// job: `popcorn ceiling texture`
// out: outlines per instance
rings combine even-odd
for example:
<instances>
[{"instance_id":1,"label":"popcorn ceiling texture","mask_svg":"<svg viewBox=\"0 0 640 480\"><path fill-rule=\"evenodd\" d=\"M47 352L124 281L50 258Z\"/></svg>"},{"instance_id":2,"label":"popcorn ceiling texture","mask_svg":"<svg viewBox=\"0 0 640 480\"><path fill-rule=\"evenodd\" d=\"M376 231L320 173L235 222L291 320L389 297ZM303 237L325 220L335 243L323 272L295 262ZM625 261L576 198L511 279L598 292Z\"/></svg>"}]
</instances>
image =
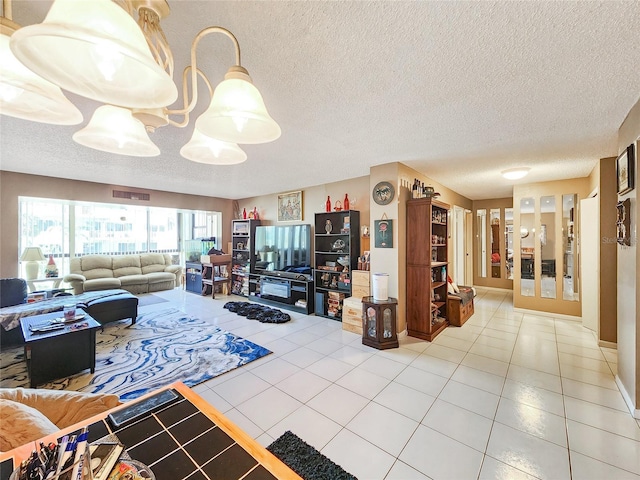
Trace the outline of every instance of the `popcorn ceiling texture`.
<instances>
[{"instance_id":1,"label":"popcorn ceiling texture","mask_svg":"<svg viewBox=\"0 0 640 480\"><path fill-rule=\"evenodd\" d=\"M172 12L162 23L176 60L174 78L180 86L182 70L188 62L188 48L197 32L209 25L224 25L236 35L241 46L243 62L263 96L270 113L283 129L282 138L270 144L242 146L250 159L238 166L215 167L194 163L180 157L179 149L191 136L193 124L184 129L163 127L150 136L163 153L155 158L121 157L81 147L71 140L71 135L87 122L98 104L68 95L82 110L86 121L75 127L52 126L1 117L1 169L172 191L237 198L288 191L366 175L374 165L400 161L471 199L509 197L513 183L501 178L500 171L525 164L532 169L525 183L588 176L598 159L617 155L617 129L640 96L637 62L640 52L640 9L637 1L571 2L402 2L170 1ZM233 50L227 38L213 35L202 40L198 49L198 64L215 86L233 62ZM14 2L14 21L22 25L40 22L51 2L39 2ZM192 119L204 110L209 97L201 83L201 98ZM215 193L211 189L211 178L215 178Z\"/></svg>"}]
</instances>

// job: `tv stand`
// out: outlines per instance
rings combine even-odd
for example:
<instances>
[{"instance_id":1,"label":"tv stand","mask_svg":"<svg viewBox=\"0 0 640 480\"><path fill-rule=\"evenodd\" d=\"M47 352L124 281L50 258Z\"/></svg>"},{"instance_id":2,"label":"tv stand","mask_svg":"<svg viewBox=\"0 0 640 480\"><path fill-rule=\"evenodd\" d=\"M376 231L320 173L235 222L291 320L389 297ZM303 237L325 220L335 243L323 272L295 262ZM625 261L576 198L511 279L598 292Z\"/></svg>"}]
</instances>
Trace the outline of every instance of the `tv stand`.
<instances>
[{"instance_id":1,"label":"tv stand","mask_svg":"<svg viewBox=\"0 0 640 480\"><path fill-rule=\"evenodd\" d=\"M270 272L268 273L253 273L249 275L249 299L257 302L298 312L307 314L311 314L314 310L313 280L308 279L306 275L287 272Z\"/></svg>"}]
</instances>

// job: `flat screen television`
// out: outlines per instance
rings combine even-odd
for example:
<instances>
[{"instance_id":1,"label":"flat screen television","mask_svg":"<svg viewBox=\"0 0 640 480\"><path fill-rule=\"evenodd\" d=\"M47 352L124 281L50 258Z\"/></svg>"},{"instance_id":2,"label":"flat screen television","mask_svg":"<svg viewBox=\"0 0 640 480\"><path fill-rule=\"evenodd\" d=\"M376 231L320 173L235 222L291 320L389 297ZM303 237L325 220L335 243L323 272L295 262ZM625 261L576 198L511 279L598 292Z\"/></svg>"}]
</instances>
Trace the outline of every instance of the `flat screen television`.
<instances>
[{"instance_id":1,"label":"flat screen television","mask_svg":"<svg viewBox=\"0 0 640 480\"><path fill-rule=\"evenodd\" d=\"M256 269L257 273L268 272L292 272L302 274L311 274L311 225L306 224L290 225L257 226L255 234L254 251L256 258Z\"/></svg>"}]
</instances>

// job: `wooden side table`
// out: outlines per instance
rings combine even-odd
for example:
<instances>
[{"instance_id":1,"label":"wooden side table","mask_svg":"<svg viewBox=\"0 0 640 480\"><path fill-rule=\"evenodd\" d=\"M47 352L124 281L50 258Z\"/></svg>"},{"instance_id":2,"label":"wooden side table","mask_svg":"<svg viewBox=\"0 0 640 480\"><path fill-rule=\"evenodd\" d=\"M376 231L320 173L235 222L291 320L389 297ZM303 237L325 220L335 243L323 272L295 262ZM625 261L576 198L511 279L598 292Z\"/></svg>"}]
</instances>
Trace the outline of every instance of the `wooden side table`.
<instances>
[{"instance_id":1,"label":"wooden side table","mask_svg":"<svg viewBox=\"0 0 640 480\"><path fill-rule=\"evenodd\" d=\"M393 298L389 298L386 300L375 300L373 296L369 296L362 299L363 306L362 311L362 344L379 349L386 349L399 347L396 330L396 323L397 299Z\"/></svg>"}]
</instances>

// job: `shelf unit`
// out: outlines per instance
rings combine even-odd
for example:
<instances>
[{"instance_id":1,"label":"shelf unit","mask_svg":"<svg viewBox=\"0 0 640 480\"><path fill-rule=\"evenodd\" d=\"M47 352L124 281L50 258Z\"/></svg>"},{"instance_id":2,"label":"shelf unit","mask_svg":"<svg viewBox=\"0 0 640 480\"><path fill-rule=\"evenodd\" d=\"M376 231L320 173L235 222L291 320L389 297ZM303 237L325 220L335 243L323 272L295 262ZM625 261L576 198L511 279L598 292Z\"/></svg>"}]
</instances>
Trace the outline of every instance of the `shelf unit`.
<instances>
[{"instance_id":1,"label":"shelf unit","mask_svg":"<svg viewBox=\"0 0 640 480\"><path fill-rule=\"evenodd\" d=\"M306 314L311 314L314 310L314 300L313 281L306 278L302 275L298 278L280 277L276 275L266 274L255 274L253 273L249 275L250 288L250 297L253 301Z\"/></svg>"},{"instance_id":2,"label":"shelf unit","mask_svg":"<svg viewBox=\"0 0 640 480\"><path fill-rule=\"evenodd\" d=\"M191 262L186 262L185 279L185 290L189 292L198 294L202 294L202 264L199 262Z\"/></svg>"},{"instance_id":3,"label":"shelf unit","mask_svg":"<svg viewBox=\"0 0 640 480\"><path fill-rule=\"evenodd\" d=\"M351 272L357 269L360 252L360 226L359 211L351 210L315 213L314 235L315 261L314 277L315 287L315 314L341 321L342 315L342 301L352 295L351 281ZM340 261L346 264L341 266Z\"/></svg>"},{"instance_id":4,"label":"shelf unit","mask_svg":"<svg viewBox=\"0 0 640 480\"><path fill-rule=\"evenodd\" d=\"M201 280L202 284L202 295L210 295L215 299L216 287L220 285L226 286L227 290L224 292L229 294L229 287L231 280L229 271L230 271L232 262L231 255L227 254L223 254L221 255L209 255L210 263L202 263L202 276Z\"/></svg>"},{"instance_id":5,"label":"shelf unit","mask_svg":"<svg viewBox=\"0 0 640 480\"><path fill-rule=\"evenodd\" d=\"M430 198L423 198L407 201L407 312L406 316L408 335L425 340L431 341L448 326L447 315L448 238L448 219L449 205Z\"/></svg>"},{"instance_id":6,"label":"shelf unit","mask_svg":"<svg viewBox=\"0 0 640 480\"><path fill-rule=\"evenodd\" d=\"M243 219L239 220L232 220L232 250L231 254L232 258L231 273L231 290L233 294L249 297L249 277L250 273L254 272L256 259L253 249L253 242L255 238L255 231L257 226L262 224L260 220L250 219Z\"/></svg>"}]
</instances>

